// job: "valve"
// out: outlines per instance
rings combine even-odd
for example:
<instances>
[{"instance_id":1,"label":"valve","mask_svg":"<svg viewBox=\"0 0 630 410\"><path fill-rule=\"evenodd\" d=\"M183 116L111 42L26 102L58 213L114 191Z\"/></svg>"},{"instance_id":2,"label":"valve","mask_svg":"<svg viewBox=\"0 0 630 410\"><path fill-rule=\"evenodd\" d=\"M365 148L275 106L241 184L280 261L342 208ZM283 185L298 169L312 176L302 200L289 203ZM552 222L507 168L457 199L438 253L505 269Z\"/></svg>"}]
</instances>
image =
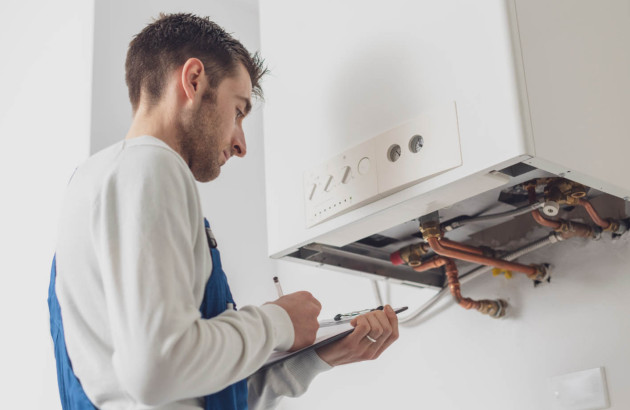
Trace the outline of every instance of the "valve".
<instances>
[{"instance_id":1,"label":"valve","mask_svg":"<svg viewBox=\"0 0 630 410\"><path fill-rule=\"evenodd\" d=\"M443 235L440 225L439 221L428 221L421 224L420 230L422 234L424 239L426 240L430 238L441 238Z\"/></svg>"},{"instance_id":2,"label":"valve","mask_svg":"<svg viewBox=\"0 0 630 410\"><path fill-rule=\"evenodd\" d=\"M398 265L407 264L412 267L420 266L422 262L421 258L426 255L429 249L428 244L423 243L419 243L406 246L391 254L390 259L393 265Z\"/></svg>"},{"instance_id":3,"label":"valve","mask_svg":"<svg viewBox=\"0 0 630 410\"><path fill-rule=\"evenodd\" d=\"M492 274L494 277L498 276L502 274L504 275L506 279L512 279L513 275L512 276L512 271L510 270L498 268L493 268L492 270Z\"/></svg>"},{"instance_id":4,"label":"valve","mask_svg":"<svg viewBox=\"0 0 630 410\"><path fill-rule=\"evenodd\" d=\"M558 215L560 209L560 205L557 202L553 201L546 201L543 205L542 209L544 214L548 216L554 216Z\"/></svg>"}]
</instances>

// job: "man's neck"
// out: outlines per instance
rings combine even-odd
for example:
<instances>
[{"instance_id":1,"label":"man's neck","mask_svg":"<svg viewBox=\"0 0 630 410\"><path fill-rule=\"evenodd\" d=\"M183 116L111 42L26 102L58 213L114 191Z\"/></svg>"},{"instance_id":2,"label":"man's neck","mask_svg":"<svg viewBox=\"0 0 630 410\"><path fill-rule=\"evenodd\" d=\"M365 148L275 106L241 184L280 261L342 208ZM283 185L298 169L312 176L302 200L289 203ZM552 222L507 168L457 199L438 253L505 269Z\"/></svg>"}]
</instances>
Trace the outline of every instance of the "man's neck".
<instances>
[{"instance_id":1,"label":"man's neck","mask_svg":"<svg viewBox=\"0 0 630 410\"><path fill-rule=\"evenodd\" d=\"M181 155L180 148L177 139L177 135L175 123L173 116L172 111L168 110L161 106L153 107L150 111L141 106L135 114L131 125L125 137L126 140L148 135L160 139Z\"/></svg>"}]
</instances>

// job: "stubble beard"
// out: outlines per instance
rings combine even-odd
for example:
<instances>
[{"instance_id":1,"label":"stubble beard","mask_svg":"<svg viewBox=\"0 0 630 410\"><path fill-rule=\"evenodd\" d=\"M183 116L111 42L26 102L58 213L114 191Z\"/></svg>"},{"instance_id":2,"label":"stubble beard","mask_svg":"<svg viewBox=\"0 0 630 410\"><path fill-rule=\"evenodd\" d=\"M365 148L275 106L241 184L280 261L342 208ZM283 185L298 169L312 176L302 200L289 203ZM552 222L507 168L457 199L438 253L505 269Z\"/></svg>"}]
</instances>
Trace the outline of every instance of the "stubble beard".
<instances>
[{"instance_id":1,"label":"stubble beard","mask_svg":"<svg viewBox=\"0 0 630 410\"><path fill-rule=\"evenodd\" d=\"M216 124L218 124L214 102L208 96L204 96L204 101L197 110L182 120L179 125L178 140L181 151L188 164L196 180L200 182L207 182L219 177L221 164L219 159L221 150L219 143L220 139Z\"/></svg>"}]
</instances>

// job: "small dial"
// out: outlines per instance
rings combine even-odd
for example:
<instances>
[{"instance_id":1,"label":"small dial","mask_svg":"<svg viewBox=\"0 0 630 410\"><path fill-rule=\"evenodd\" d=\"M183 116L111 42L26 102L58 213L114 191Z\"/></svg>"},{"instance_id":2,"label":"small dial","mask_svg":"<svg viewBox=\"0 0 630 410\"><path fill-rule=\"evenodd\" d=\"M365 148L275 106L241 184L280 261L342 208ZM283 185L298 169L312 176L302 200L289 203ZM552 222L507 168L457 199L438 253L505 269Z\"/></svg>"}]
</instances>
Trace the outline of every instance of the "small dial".
<instances>
[{"instance_id":1,"label":"small dial","mask_svg":"<svg viewBox=\"0 0 630 410\"><path fill-rule=\"evenodd\" d=\"M396 162L400 157L402 152L400 145L396 144L393 144L388 150L387 155L388 159L392 162Z\"/></svg>"},{"instance_id":2,"label":"small dial","mask_svg":"<svg viewBox=\"0 0 630 410\"><path fill-rule=\"evenodd\" d=\"M330 192L333 186L332 184L333 180L333 176L331 175L330 174L327 178L326 183L325 181L324 189L326 192Z\"/></svg>"},{"instance_id":3,"label":"small dial","mask_svg":"<svg viewBox=\"0 0 630 410\"><path fill-rule=\"evenodd\" d=\"M351 168L348 166L343 166L341 174L342 174L341 181L343 184L347 184L349 182L351 174Z\"/></svg>"},{"instance_id":4,"label":"small dial","mask_svg":"<svg viewBox=\"0 0 630 410\"><path fill-rule=\"evenodd\" d=\"M424 144L424 140L422 136L420 135L415 135L410 139L409 146L410 152L417 153L422 149Z\"/></svg>"}]
</instances>

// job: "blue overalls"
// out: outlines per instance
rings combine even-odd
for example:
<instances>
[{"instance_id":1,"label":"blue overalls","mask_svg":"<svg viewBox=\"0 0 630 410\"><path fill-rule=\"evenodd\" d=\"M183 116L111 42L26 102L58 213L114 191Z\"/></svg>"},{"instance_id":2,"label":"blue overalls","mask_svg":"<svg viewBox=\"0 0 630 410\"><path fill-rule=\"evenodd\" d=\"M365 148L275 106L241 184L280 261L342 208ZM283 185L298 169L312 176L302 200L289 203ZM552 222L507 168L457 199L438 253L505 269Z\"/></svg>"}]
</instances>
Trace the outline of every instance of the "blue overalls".
<instances>
[{"instance_id":1,"label":"blue overalls","mask_svg":"<svg viewBox=\"0 0 630 410\"><path fill-rule=\"evenodd\" d=\"M54 257L52 265L48 300L50 315L51 334L53 339L57 368L57 375L61 401L63 410L75 410L96 409L87 397L79 381L75 375L66 349L63 326L60 309L55 290L56 268L56 262ZM203 318L208 319L218 315L229 308L236 309L229 287L226 276L222 268L220 256L215 239L212 234L208 221L204 220L213 266L211 274L206 286L203 300L200 309ZM247 381L245 379L228 386L223 390L205 397L205 410L237 410L247 409Z\"/></svg>"}]
</instances>

